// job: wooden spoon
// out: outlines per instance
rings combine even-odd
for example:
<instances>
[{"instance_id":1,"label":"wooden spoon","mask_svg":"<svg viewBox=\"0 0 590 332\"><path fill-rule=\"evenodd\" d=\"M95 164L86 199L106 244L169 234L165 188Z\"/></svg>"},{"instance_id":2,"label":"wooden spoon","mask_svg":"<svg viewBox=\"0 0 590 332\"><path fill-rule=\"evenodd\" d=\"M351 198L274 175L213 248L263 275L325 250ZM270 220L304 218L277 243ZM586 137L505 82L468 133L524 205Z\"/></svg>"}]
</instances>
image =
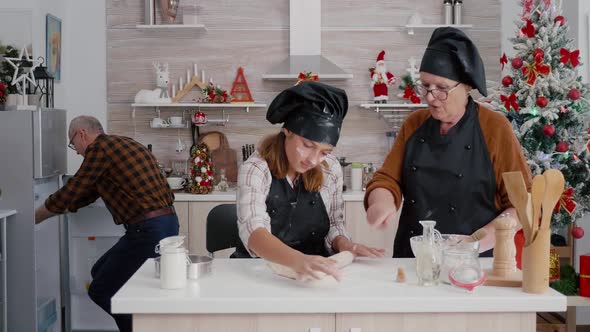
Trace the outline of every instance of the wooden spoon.
<instances>
[{"instance_id":1,"label":"wooden spoon","mask_svg":"<svg viewBox=\"0 0 590 332\"><path fill-rule=\"evenodd\" d=\"M533 179L531 191L532 209L533 209L532 218L532 242L536 237L539 227L541 210L541 206L544 198L546 185L545 178L543 175L536 175Z\"/></svg>"},{"instance_id":2,"label":"wooden spoon","mask_svg":"<svg viewBox=\"0 0 590 332\"><path fill-rule=\"evenodd\" d=\"M515 208L516 209L519 221L522 226L525 237L525 243L530 243L532 239L532 233L530 219L527 215L527 207L529 198L524 179L521 172L504 172L502 176L509 199Z\"/></svg>"},{"instance_id":3,"label":"wooden spoon","mask_svg":"<svg viewBox=\"0 0 590 332\"><path fill-rule=\"evenodd\" d=\"M549 169L542 174L545 178L545 192L542 203L542 216L540 228L540 231L548 230L550 226L551 217L556 204L561 197L563 193L565 185L565 180L563 174L559 170L553 169Z\"/></svg>"}]
</instances>

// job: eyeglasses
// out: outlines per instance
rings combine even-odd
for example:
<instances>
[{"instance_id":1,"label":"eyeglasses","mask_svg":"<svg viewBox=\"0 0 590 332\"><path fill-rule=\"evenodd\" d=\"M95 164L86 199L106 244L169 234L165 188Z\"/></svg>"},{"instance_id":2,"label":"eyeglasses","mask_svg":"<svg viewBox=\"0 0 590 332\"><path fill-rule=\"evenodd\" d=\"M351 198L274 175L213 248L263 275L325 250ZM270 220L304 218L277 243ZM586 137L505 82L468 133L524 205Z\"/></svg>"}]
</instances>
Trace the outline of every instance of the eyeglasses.
<instances>
[{"instance_id":1,"label":"eyeglasses","mask_svg":"<svg viewBox=\"0 0 590 332\"><path fill-rule=\"evenodd\" d=\"M75 132L70 141L68 145L68 149L69 148L75 151L76 149L75 144L74 146L73 141L76 136L78 132Z\"/></svg>"},{"instance_id":2,"label":"eyeglasses","mask_svg":"<svg viewBox=\"0 0 590 332\"><path fill-rule=\"evenodd\" d=\"M450 88L440 89L428 89L423 85L420 83L416 83L415 86L415 92L421 97L426 98L429 92L430 93L431 93L433 97L441 101L443 101L447 100L449 93L451 92L461 84L461 82L458 82L457 84Z\"/></svg>"}]
</instances>

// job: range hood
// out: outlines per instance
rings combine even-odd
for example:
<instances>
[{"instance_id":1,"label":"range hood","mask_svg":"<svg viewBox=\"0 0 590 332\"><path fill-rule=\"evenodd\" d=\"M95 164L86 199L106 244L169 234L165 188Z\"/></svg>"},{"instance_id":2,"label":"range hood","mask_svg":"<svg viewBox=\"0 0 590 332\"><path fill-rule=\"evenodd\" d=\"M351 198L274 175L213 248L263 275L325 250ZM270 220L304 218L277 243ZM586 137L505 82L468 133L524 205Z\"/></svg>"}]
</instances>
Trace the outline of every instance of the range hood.
<instances>
[{"instance_id":1,"label":"range hood","mask_svg":"<svg viewBox=\"0 0 590 332\"><path fill-rule=\"evenodd\" d=\"M290 0L290 54L288 58L276 65L266 74L262 75L262 79L277 80L295 80L300 72L309 71L318 74L320 80L339 80L352 79L353 75L346 72L329 60L321 55L321 0Z\"/></svg>"}]
</instances>

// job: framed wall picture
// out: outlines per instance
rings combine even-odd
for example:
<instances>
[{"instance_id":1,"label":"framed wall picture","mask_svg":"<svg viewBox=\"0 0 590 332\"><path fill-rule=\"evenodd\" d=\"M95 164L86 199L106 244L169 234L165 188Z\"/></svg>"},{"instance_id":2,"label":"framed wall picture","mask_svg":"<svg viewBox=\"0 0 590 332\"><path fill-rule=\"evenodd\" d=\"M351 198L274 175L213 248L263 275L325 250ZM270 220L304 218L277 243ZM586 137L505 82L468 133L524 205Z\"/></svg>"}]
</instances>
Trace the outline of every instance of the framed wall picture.
<instances>
[{"instance_id":1,"label":"framed wall picture","mask_svg":"<svg viewBox=\"0 0 590 332\"><path fill-rule=\"evenodd\" d=\"M47 13L46 18L46 62L47 68L49 72L53 76L56 81L60 81L61 73L61 41L62 37L61 30L61 20L54 16Z\"/></svg>"}]
</instances>

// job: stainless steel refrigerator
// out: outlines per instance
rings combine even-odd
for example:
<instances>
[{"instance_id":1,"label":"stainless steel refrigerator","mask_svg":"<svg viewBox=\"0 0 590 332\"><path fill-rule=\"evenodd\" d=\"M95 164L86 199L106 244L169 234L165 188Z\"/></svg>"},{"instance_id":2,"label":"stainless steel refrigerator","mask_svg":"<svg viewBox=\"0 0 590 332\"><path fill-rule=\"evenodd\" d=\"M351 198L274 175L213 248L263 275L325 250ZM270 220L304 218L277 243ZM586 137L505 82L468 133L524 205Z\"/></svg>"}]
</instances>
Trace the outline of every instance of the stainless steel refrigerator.
<instances>
[{"instance_id":1,"label":"stainless steel refrigerator","mask_svg":"<svg viewBox=\"0 0 590 332\"><path fill-rule=\"evenodd\" d=\"M66 114L65 110L42 109L34 111L0 111L0 187L2 194L0 209L14 209L18 211L15 220L7 224L7 292L2 299L2 305L7 305L8 331L62 331L62 304L61 269L68 266L59 260L64 249L65 241L60 240L60 226L63 227L62 217L55 217L38 225L34 221L34 209L43 204L46 198L61 186L61 177L66 171L67 133Z\"/></svg>"}]
</instances>

